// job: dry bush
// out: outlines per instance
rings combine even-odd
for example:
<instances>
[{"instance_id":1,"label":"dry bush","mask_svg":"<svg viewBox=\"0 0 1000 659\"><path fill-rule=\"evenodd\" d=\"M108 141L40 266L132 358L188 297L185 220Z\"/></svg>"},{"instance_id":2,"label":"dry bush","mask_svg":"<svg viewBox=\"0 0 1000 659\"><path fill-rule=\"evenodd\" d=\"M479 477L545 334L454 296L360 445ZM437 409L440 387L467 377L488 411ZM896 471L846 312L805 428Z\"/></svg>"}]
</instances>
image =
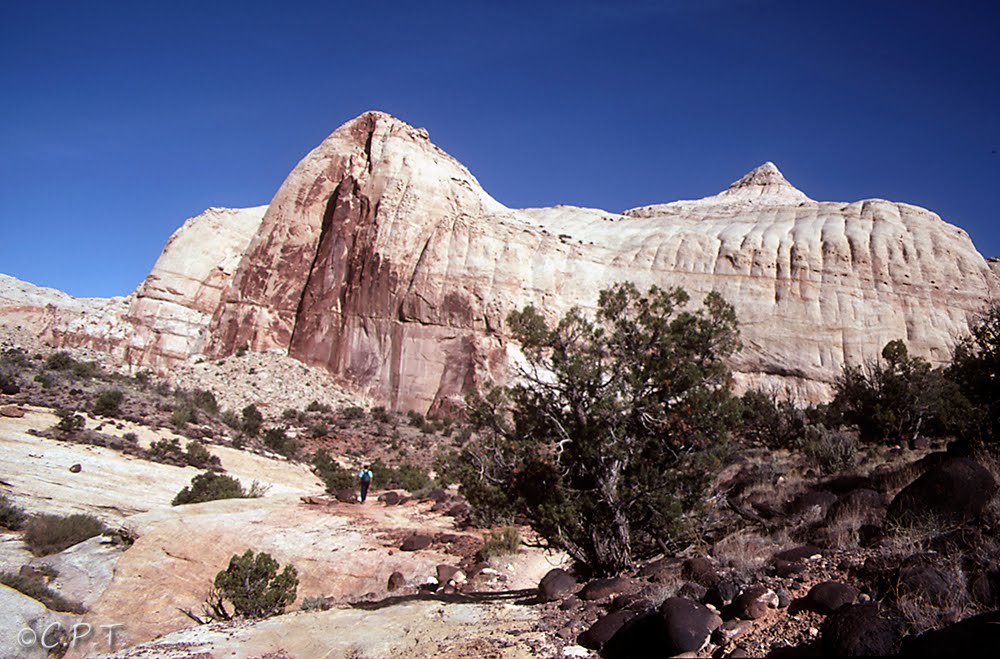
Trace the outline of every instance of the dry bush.
<instances>
[{"instance_id":1,"label":"dry bush","mask_svg":"<svg viewBox=\"0 0 1000 659\"><path fill-rule=\"evenodd\" d=\"M75 514L63 517L58 515L42 514L31 518L25 526L24 541L35 555L42 556L56 553L90 538L104 533L109 530L94 516L87 514Z\"/></svg>"},{"instance_id":2,"label":"dry bush","mask_svg":"<svg viewBox=\"0 0 1000 659\"><path fill-rule=\"evenodd\" d=\"M712 554L720 564L730 567L746 576L760 573L766 566L773 555L780 547L773 539L763 536L748 529L743 529L728 536L715 544L712 549Z\"/></svg>"},{"instance_id":3,"label":"dry bush","mask_svg":"<svg viewBox=\"0 0 1000 659\"><path fill-rule=\"evenodd\" d=\"M918 634L931 630L940 628L976 614L978 610L968 593L966 586L967 578L957 560L939 560L934 563L934 569L944 575L948 586L941 597L931 597L898 583L894 593L895 604L907 625L911 634Z\"/></svg>"}]
</instances>

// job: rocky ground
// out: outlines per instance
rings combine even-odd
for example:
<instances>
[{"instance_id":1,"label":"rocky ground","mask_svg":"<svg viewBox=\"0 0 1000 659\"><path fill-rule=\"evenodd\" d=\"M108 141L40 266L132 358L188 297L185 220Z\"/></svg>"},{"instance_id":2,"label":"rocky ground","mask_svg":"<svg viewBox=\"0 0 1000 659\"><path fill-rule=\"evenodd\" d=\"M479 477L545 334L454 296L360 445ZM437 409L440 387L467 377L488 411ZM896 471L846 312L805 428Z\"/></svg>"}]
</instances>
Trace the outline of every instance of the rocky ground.
<instances>
[{"instance_id":1,"label":"rocky ground","mask_svg":"<svg viewBox=\"0 0 1000 659\"><path fill-rule=\"evenodd\" d=\"M233 448L233 431L217 415L205 414L196 424L178 426L169 419L179 400L176 385L55 374L46 388L25 374L47 373L42 354L22 368L21 391L0 401L0 491L30 513L90 513L118 532L42 558L31 555L17 532L0 535L0 570L40 569L53 589L86 608L84 615L56 613L11 588L0 586L6 617L0 630L3 656L44 656L40 649L17 646L18 633L59 621L67 630L80 621L96 632L67 656L166 657L589 657L700 656L804 656L907 652L996 642L1000 588L1000 508L996 495L998 455L949 453L945 444L869 448L850 469L826 473L789 451L739 450L714 482L697 522L700 541L676 556L661 557L618 579L579 581L565 559L525 545L517 554L482 563L475 556L485 532L447 514L461 508L454 492L426 491L423 498L379 491L363 506L330 498L307 466L253 446ZM323 447L348 464L372 457L418 456L425 468L434 449L459 441L448 428L400 415L377 414L358 398L332 398L304 384L298 400L266 406L266 424L281 424L302 443L304 453ZM288 613L265 621L196 624L214 574L246 548L266 552L299 570L298 595ZM145 460L141 451L160 439L202 437L227 473L247 484L257 480L266 496L172 507L169 502L200 470ZM308 373L276 355L247 355L181 372L182 391L212 387L226 410L274 395L267 388ZM111 385L125 389L122 418L110 419L89 413L100 392ZM50 430L59 422L54 406L80 410L89 444ZM95 630L117 623L114 649ZM306 401L324 403L306 412Z\"/></svg>"}]
</instances>

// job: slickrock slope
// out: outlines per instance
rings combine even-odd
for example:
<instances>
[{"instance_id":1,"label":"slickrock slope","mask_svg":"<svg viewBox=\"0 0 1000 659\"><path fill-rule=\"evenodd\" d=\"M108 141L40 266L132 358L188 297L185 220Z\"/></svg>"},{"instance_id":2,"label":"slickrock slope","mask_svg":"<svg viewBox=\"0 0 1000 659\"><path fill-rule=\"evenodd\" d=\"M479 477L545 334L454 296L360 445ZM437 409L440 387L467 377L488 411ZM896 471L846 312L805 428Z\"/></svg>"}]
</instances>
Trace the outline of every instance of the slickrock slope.
<instances>
[{"instance_id":1,"label":"slickrock slope","mask_svg":"<svg viewBox=\"0 0 1000 659\"><path fill-rule=\"evenodd\" d=\"M511 211L491 198L463 166L429 142L427 134L385 114L371 111L339 128L296 167L276 195L235 276L231 292L212 322L209 351L222 356L247 343L254 350L280 349L309 364L322 365L400 409L424 408L462 393L486 376L502 377L511 352L504 339L504 317L530 301L554 318L572 306L593 307L600 289L628 279L640 286L684 286L696 301L715 288L736 305L746 347L734 363L740 383L780 387L808 401L824 398L843 365L875 357L888 340L905 338L912 352L941 362L958 336L967 330L969 319L1000 291L996 277L964 232L919 207L879 200L844 203L814 201L788 183L774 165L766 162L717 196L634 209L621 214L566 206Z\"/></svg>"},{"instance_id":2,"label":"slickrock slope","mask_svg":"<svg viewBox=\"0 0 1000 659\"><path fill-rule=\"evenodd\" d=\"M241 209L211 208L189 220L171 236L151 272L136 291L127 317L135 330L128 347L128 361L157 368L174 364L201 352L208 323L226 293L244 252L259 227L267 206Z\"/></svg>"},{"instance_id":3,"label":"slickrock slope","mask_svg":"<svg viewBox=\"0 0 1000 659\"><path fill-rule=\"evenodd\" d=\"M171 236L150 273L136 291L126 297L101 298L75 298L56 290L34 286L0 274L0 324L7 335L25 345L40 341L61 347L84 347L108 353L116 363L159 369L172 366L200 352L211 316L215 312L250 241L260 225L266 206L242 209L211 208L187 221Z\"/></svg>"}]
</instances>

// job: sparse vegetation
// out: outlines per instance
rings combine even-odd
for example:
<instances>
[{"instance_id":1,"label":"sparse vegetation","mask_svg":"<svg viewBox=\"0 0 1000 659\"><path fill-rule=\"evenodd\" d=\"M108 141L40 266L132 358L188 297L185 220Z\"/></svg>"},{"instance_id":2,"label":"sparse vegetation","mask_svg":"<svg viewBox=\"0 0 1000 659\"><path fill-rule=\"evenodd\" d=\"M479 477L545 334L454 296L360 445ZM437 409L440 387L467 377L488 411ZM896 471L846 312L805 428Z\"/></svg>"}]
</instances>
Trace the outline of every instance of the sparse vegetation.
<instances>
[{"instance_id":1,"label":"sparse vegetation","mask_svg":"<svg viewBox=\"0 0 1000 659\"><path fill-rule=\"evenodd\" d=\"M287 436L286 429L282 427L273 427L266 432L264 438L264 445L269 449L275 452L290 458L294 457L301 448L301 444L294 439Z\"/></svg>"},{"instance_id":2,"label":"sparse vegetation","mask_svg":"<svg viewBox=\"0 0 1000 659\"><path fill-rule=\"evenodd\" d=\"M20 530L23 526L27 516L22 508L4 494L0 494L0 527L13 531Z\"/></svg>"},{"instance_id":3,"label":"sparse vegetation","mask_svg":"<svg viewBox=\"0 0 1000 659\"><path fill-rule=\"evenodd\" d=\"M488 560L517 553L522 543L520 532L514 527L508 526L501 529L492 531L484 538L484 542L478 553L480 560Z\"/></svg>"},{"instance_id":4,"label":"sparse vegetation","mask_svg":"<svg viewBox=\"0 0 1000 659\"><path fill-rule=\"evenodd\" d=\"M2 570L0 574L0 583L16 590L40 602L47 608L54 611L77 614L82 614L87 611L82 605L65 598L57 592L48 587L42 579L35 577L27 577Z\"/></svg>"},{"instance_id":5,"label":"sparse vegetation","mask_svg":"<svg viewBox=\"0 0 1000 659\"><path fill-rule=\"evenodd\" d=\"M710 472L691 470L683 457L711 444L722 443L739 410L728 388L730 373L722 360L738 347L735 312L718 294L710 294L699 311L684 310L689 298L681 289L664 291L654 287L644 296L632 284L621 284L600 293L596 320L587 319L577 308L569 312L553 329L533 306L509 315L508 325L521 344L527 362L519 383L505 389L494 389L470 400L469 416L480 437L452 463L451 476L460 480L462 491L479 513L523 514L544 540L568 552L579 564L597 573L616 573L657 552L678 528L678 513L687 506L678 491L698 492Z\"/></svg>"},{"instance_id":6,"label":"sparse vegetation","mask_svg":"<svg viewBox=\"0 0 1000 659\"><path fill-rule=\"evenodd\" d=\"M355 487L355 482L352 473L335 462L328 451L320 450L315 453L312 460L313 471L325 484L327 492L334 494Z\"/></svg>"},{"instance_id":7,"label":"sparse vegetation","mask_svg":"<svg viewBox=\"0 0 1000 659\"><path fill-rule=\"evenodd\" d=\"M251 404L242 409L242 420L241 427L244 433L250 436L257 436L263 423L263 416L254 404Z\"/></svg>"},{"instance_id":8,"label":"sparse vegetation","mask_svg":"<svg viewBox=\"0 0 1000 659\"><path fill-rule=\"evenodd\" d=\"M92 410L94 414L109 417L116 417L120 415L120 411L121 405L124 399L124 392L120 389L109 389L101 392L95 402Z\"/></svg>"},{"instance_id":9,"label":"sparse vegetation","mask_svg":"<svg viewBox=\"0 0 1000 659\"><path fill-rule=\"evenodd\" d=\"M205 471L192 479L190 486L183 488L175 497L171 503L173 506L190 504L222 499L239 498L254 498L262 496L264 489L255 482L248 492L237 479L230 476L209 471Z\"/></svg>"},{"instance_id":10,"label":"sparse vegetation","mask_svg":"<svg viewBox=\"0 0 1000 659\"><path fill-rule=\"evenodd\" d=\"M215 576L214 587L219 597L217 606L222 607L223 600L231 603L237 616L253 619L261 619L282 613L295 600L298 583L297 572L294 566L288 565L279 573L280 564L267 553L261 552L255 556L253 551L248 549L242 556L236 555L232 557L226 570L221 571Z\"/></svg>"},{"instance_id":11,"label":"sparse vegetation","mask_svg":"<svg viewBox=\"0 0 1000 659\"><path fill-rule=\"evenodd\" d=\"M389 489L398 488L413 492L426 488L431 484L431 480L427 474L416 465L404 463L392 468L381 460L377 459L369 465L379 487Z\"/></svg>"},{"instance_id":12,"label":"sparse vegetation","mask_svg":"<svg viewBox=\"0 0 1000 659\"><path fill-rule=\"evenodd\" d=\"M38 556L43 556L57 553L80 542L109 531L101 521L92 515L86 514L73 514L66 516L47 514L39 514L31 517L24 526L24 541L31 552Z\"/></svg>"}]
</instances>

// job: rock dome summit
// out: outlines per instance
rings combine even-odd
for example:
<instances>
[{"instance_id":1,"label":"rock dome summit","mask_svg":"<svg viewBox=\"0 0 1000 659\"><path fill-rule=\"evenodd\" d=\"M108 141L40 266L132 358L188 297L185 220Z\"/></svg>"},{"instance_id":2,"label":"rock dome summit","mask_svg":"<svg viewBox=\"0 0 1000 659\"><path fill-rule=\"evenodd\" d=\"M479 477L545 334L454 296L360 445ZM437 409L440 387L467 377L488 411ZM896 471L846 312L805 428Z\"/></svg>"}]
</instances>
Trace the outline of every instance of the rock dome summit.
<instances>
[{"instance_id":1,"label":"rock dome summit","mask_svg":"<svg viewBox=\"0 0 1000 659\"><path fill-rule=\"evenodd\" d=\"M311 366L322 367L353 387L398 410L424 410L461 396L486 379L503 379L518 352L505 331L506 314L531 302L550 318L561 317L572 305L592 310L599 290L617 282L685 288L696 302L715 289L736 307L744 347L732 364L739 385L773 388L805 402L826 399L843 366L875 358L889 340L904 338L912 353L941 364L977 313L1000 293L1000 280L964 232L925 208L878 199L844 202L814 201L787 180L773 163L764 163L712 197L639 207L619 213L568 206L512 210L490 196L467 168L432 143L426 131L374 110L345 123L300 161L265 209L211 209L185 223L169 241L149 276L130 297L113 301L83 301L7 279L0 286L0 321L30 329L56 346L87 346L105 350L120 363L162 369L195 357L220 358L242 349L281 352Z\"/></svg>"}]
</instances>

